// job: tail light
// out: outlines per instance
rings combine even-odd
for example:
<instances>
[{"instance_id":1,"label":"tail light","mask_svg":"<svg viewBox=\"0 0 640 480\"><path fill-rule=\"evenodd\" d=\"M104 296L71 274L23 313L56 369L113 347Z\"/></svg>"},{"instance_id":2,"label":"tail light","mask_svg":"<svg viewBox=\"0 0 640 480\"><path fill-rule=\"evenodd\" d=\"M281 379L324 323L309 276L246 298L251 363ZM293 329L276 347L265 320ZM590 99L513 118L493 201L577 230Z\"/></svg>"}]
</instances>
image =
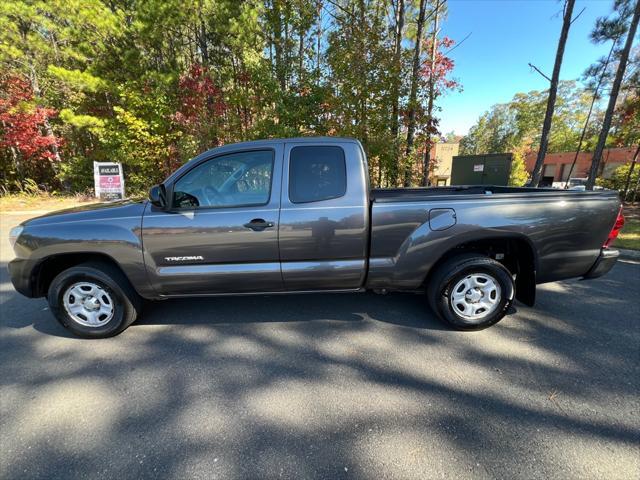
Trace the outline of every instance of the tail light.
<instances>
[{"instance_id":1,"label":"tail light","mask_svg":"<svg viewBox=\"0 0 640 480\"><path fill-rule=\"evenodd\" d=\"M618 236L620 232L624 225L625 221L622 211L622 207L620 207L617 217L612 229L609 234L607 239L603 245L603 248L608 248L614 241Z\"/></svg>"}]
</instances>

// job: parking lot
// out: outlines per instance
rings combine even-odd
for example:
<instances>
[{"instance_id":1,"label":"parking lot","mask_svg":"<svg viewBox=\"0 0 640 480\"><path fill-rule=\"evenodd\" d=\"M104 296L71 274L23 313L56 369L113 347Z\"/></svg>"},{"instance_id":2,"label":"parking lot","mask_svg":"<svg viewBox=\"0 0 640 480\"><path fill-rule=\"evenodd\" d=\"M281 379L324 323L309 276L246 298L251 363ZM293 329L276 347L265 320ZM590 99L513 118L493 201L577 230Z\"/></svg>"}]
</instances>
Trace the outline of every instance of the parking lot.
<instances>
[{"instance_id":1,"label":"parking lot","mask_svg":"<svg viewBox=\"0 0 640 480\"><path fill-rule=\"evenodd\" d=\"M605 278L586 282L575 280L539 286L536 308L517 306L518 311L486 331L469 333L452 331L432 316L421 296L358 294L255 297L175 300L147 305L144 318L115 339L91 341L72 338L53 320L44 299L29 300L15 293L5 269L11 255L6 239L9 223L17 223L16 216L2 222L0 349L1 414L0 478L420 478L636 478L640 477L640 263L622 260Z\"/></svg>"}]
</instances>

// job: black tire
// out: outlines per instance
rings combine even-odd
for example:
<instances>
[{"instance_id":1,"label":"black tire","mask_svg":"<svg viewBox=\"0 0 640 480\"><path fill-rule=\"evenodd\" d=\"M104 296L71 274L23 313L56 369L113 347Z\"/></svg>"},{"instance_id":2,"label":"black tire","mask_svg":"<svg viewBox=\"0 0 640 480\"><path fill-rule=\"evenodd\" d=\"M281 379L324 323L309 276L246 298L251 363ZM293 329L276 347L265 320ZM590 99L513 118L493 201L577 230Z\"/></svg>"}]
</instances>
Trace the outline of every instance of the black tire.
<instances>
[{"instance_id":1,"label":"black tire","mask_svg":"<svg viewBox=\"0 0 640 480\"><path fill-rule=\"evenodd\" d=\"M85 338L105 338L119 334L134 322L140 315L142 311L142 299L133 288L128 280L119 269L106 263L98 262L87 262L70 268L57 275L50 284L47 297L50 308L57 320L67 329L77 336ZM108 305L112 305L112 314L109 320L98 326L87 326L72 317L65 307L63 297L69 288L77 284L81 284L87 282L96 285L109 295L106 296ZM103 321L107 319L109 315L103 315Z\"/></svg>"},{"instance_id":2,"label":"black tire","mask_svg":"<svg viewBox=\"0 0 640 480\"><path fill-rule=\"evenodd\" d=\"M515 297L515 284L512 275L504 265L488 257L477 254L462 254L451 258L438 266L431 276L427 286L427 296L430 307L439 317L455 328L461 330L478 330L486 328L500 321L505 315L511 306ZM468 318L459 313L453 305L451 298L454 286L473 275L488 275L497 282L500 288L500 293L495 292L496 305L480 318ZM478 315L483 315L481 310Z\"/></svg>"}]
</instances>

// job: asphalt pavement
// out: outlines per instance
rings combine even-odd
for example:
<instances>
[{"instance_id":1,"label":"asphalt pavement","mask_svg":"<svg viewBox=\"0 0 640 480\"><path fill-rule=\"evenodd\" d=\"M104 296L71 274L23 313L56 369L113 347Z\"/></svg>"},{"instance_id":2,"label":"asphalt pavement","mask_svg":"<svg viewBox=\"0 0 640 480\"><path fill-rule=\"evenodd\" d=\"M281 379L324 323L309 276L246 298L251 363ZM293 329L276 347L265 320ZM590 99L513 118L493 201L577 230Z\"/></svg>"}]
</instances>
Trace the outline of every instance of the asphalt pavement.
<instances>
[{"instance_id":1,"label":"asphalt pavement","mask_svg":"<svg viewBox=\"0 0 640 480\"><path fill-rule=\"evenodd\" d=\"M0 251L0 479L91 478L233 479L274 478L435 479L640 478L640 263L621 260L607 277L590 281L573 280L539 286L537 305L533 309L517 304L517 311L486 331L465 333L450 330L432 315L422 297L414 295L343 294L171 300L147 305L144 318L117 337L105 340L82 340L71 337L55 322L43 299L29 300L15 293L5 270L9 256L4 220Z\"/></svg>"}]
</instances>

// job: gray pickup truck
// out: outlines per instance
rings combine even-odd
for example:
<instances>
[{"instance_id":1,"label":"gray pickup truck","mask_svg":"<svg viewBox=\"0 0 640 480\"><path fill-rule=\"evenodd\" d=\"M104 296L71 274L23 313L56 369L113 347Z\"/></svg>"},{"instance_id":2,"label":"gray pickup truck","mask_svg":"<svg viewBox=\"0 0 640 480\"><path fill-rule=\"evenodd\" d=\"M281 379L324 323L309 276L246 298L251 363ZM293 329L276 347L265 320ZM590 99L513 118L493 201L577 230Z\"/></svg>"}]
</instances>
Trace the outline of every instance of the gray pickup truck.
<instances>
[{"instance_id":1,"label":"gray pickup truck","mask_svg":"<svg viewBox=\"0 0 640 480\"><path fill-rule=\"evenodd\" d=\"M304 292L409 291L424 294L434 313L457 329L480 329L498 322L509 310L514 299L533 306L536 284L576 277L595 278L612 269L619 252L608 247L624 222L617 194L612 191L589 192L485 186L391 189L369 189L367 159L358 140L337 138L296 138L239 143L214 149L195 157L150 191L149 200L99 204L61 211L24 222L9 234L17 257L8 265L15 290L29 297L47 297L52 312L65 327L79 336L97 338L119 334L141 314L142 301L195 296L299 293Z\"/></svg>"}]
</instances>

